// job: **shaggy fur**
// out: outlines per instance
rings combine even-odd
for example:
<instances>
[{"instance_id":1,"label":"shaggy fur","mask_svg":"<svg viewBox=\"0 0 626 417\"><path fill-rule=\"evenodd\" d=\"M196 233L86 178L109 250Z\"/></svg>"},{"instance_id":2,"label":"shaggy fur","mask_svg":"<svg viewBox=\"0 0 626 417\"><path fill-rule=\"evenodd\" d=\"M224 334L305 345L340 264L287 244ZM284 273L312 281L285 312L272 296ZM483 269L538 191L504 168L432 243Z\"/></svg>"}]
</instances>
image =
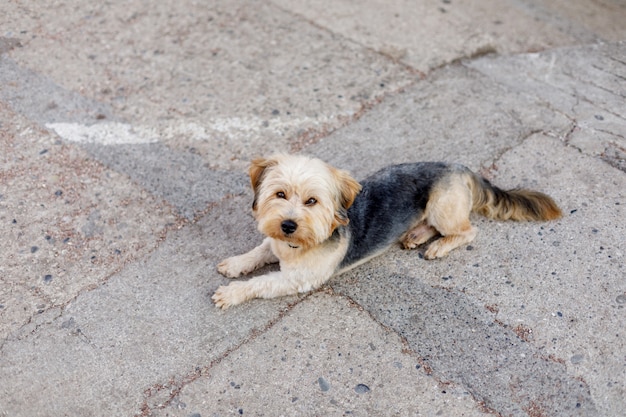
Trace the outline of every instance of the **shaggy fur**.
<instances>
[{"instance_id":1,"label":"shaggy fur","mask_svg":"<svg viewBox=\"0 0 626 417\"><path fill-rule=\"evenodd\" d=\"M262 244L245 254L229 258L218 264L218 271L227 277L234 278L251 272L266 264L280 262L280 270L245 281L235 281L226 286L220 286L212 297L218 307L227 308L253 298L269 298L305 292L318 288L332 276L346 271L378 255L398 241L408 250L415 248L438 236L428 247L423 255L427 259L441 258L454 248L472 242L477 230L470 224L469 215L473 211L488 217L503 220L551 220L561 217L561 211L552 199L543 193L521 189L503 191L462 165L433 162L410 163L386 167L367 178L360 184L346 172L335 168L318 159L301 156L278 155L270 158L253 160L249 171L254 197L253 210L259 229L266 237Z\"/></svg>"}]
</instances>

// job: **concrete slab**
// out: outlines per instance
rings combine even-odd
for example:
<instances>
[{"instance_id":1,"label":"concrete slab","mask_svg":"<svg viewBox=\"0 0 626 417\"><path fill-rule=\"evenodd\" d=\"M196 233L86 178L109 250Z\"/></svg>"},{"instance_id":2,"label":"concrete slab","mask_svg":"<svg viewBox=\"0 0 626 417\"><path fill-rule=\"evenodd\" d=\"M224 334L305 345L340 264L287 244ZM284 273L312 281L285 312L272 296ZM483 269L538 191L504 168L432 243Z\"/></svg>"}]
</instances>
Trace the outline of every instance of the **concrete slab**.
<instances>
[{"instance_id":1,"label":"concrete slab","mask_svg":"<svg viewBox=\"0 0 626 417\"><path fill-rule=\"evenodd\" d=\"M180 152L161 143L109 145L98 143L84 144L90 154L113 169L126 174L156 197L162 198L175 207L178 214L189 220L193 220L202 215L214 204L218 202L226 195L241 195L249 186L249 180L244 171L239 172L209 169L203 159L195 153L187 152Z\"/></svg>"},{"instance_id":2,"label":"concrete slab","mask_svg":"<svg viewBox=\"0 0 626 417\"><path fill-rule=\"evenodd\" d=\"M345 0L320 2L275 0L285 9L299 14L334 33L339 33L348 38L423 72L427 72L460 59L495 52L503 54L537 51L552 47L604 40L622 40L626 34L623 22L626 17L626 9L621 1L588 2L584 1L559 1L550 3L528 0L458 2L446 0L439 2L412 2L401 0L381 2L374 0L356 3Z\"/></svg>"},{"instance_id":3,"label":"concrete slab","mask_svg":"<svg viewBox=\"0 0 626 417\"><path fill-rule=\"evenodd\" d=\"M532 331L534 345L566 365L569 374L587 382L601 415L619 415L626 405L626 367L623 354L626 350L622 329L626 328L623 301L625 290L626 225L623 220L626 195L626 180L621 172L596 159L582 155L575 150L563 150L553 141L537 135L529 139L524 145L505 154L499 164L500 172L511 172L516 177L550 191L565 209L566 217L550 227L534 228L537 234L532 240L523 242L527 235L524 230L511 234L509 240L522 243L512 253L526 251L539 237L542 250L525 258L512 259L511 266L519 262L529 267L528 274L519 274L519 279L530 281L524 283L510 277L499 297L491 297L492 292L483 287L486 304L501 304L497 317L512 327L520 325L529 327ZM520 169L531 152L540 162L532 164L532 169ZM498 303L498 298L510 296L507 303ZM508 186L514 181L505 181Z\"/></svg>"},{"instance_id":4,"label":"concrete slab","mask_svg":"<svg viewBox=\"0 0 626 417\"><path fill-rule=\"evenodd\" d=\"M115 120L112 109L105 104L87 98L77 92L65 89L49 78L29 69L20 66L5 53L0 56L0 98L10 106L14 111L43 126L49 123L74 123L84 125L90 125L103 120ZM17 42L17 38L8 38Z\"/></svg>"},{"instance_id":5,"label":"concrete slab","mask_svg":"<svg viewBox=\"0 0 626 417\"><path fill-rule=\"evenodd\" d=\"M3 121L0 130L0 234L4 237L0 243L0 302L3 306L0 310L0 341L4 339L35 316L52 307L65 305L81 291L100 284L125 265L150 253L165 236L167 230L175 225L177 220L170 207L130 182L129 179L89 158L81 149L64 144L56 137L29 120L19 116L0 103L0 117Z\"/></svg>"},{"instance_id":6,"label":"concrete slab","mask_svg":"<svg viewBox=\"0 0 626 417\"><path fill-rule=\"evenodd\" d=\"M424 363L437 377L463 386L491 412L506 415L532 415L533 411L558 416L584 416L597 415L596 407L586 384L568 375L564 366L541 355L534 346L528 344L510 329L500 327L483 306L461 292L423 285L414 277L396 274L383 273L372 265L363 268L356 286L349 278L350 285L340 286L339 291L349 295L384 324L389 326L404 337L412 350L422 357Z\"/></svg>"},{"instance_id":7,"label":"concrete slab","mask_svg":"<svg viewBox=\"0 0 626 417\"><path fill-rule=\"evenodd\" d=\"M626 159L626 92L626 42L589 45L581 48L562 48L540 53L501 58L483 58L466 64L470 67L477 70L514 91L529 95L545 102L547 106L571 119L573 124L572 129L564 138L567 143L586 153L601 157L611 164L623 170L626 168L620 161Z\"/></svg>"},{"instance_id":8,"label":"concrete slab","mask_svg":"<svg viewBox=\"0 0 626 417\"><path fill-rule=\"evenodd\" d=\"M18 66L10 58L0 57L0 82L5 85L0 91L0 97L8 103L12 109L55 133L66 142L79 145L100 162L116 171L127 175L135 182L157 197L163 199L176 208L177 213L190 221L205 212L209 205L218 201L226 194L241 194L247 183L244 173L210 169L196 151L178 151L161 143L158 131L117 121L110 106L90 100L75 92L64 89L46 77Z\"/></svg>"},{"instance_id":9,"label":"concrete slab","mask_svg":"<svg viewBox=\"0 0 626 417\"><path fill-rule=\"evenodd\" d=\"M214 416L237 415L272 416L305 415L339 416L343 415L488 416L463 388L449 382L440 382L430 376L398 335L373 322L368 313L346 299L319 293L310 297L289 311L279 323L198 375L164 404L158 405L153 411L153 416Z\"/></svg>"},{"instance_id":10,"label":"concrete slab","mask_svg":"<svg viewBox=\"0 0 626 417\"><path fill-rule=\"evenodd\" d=\"M138 414L153 404L151 398L159 398L200 372L279 319L289 304L298 301L298 297L289 297L274 301L251 303L244 308L226 313L214 307L209 298L215 289L226 280L215 271L217 261L239 249L235 245L245 246L253 232L253 222L241 226L240 221L247 206L239 199L231 199L218 206L200 222L169 233L168 238L152 253L130 264L96 288L83 292L63 308L46 309L39 317L10 336L2 345L2 361L0 368L0 396L3 400L1 411L8 415L80 415L85 416ZM234 239L224 240L224 236L240 236Z\"/></svg>"}]
</instances>

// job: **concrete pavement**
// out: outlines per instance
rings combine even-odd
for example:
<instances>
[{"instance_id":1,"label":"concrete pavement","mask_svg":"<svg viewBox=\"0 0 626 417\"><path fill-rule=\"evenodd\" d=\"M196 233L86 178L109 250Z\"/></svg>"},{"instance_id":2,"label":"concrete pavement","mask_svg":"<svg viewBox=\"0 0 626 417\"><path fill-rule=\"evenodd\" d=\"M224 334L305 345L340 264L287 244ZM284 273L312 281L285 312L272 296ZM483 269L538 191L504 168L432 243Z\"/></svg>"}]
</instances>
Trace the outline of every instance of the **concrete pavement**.
<instances>
[{"instance_id":1,"label":"concrete pavement","mask_svg":"<svg viewBox=\"0 0 626 417\"><path fill-rule=\"evenodd\" d=\"M0 416L278 416L390 415L407 416L621 416L626 408L626 221L626 3L620 0L587 1L481 0L468 4L452 1L326 2L229 0L95 3L75 0L44 4L11 0L0 7ZM361 177L384 165L406 161L439 160L462 162L504 187L530 187L551 194L566 213L561 220L545 223L495 222L476 216L477 240L439 261L424 261L419 252L397 249L337 278L313 294L252 302L224 311L214 308L209 296L226 281L214 268L221 259L248 250L261 241L250 213L251 196L245 173L250 158L276 151L301 152L320 157Z\"/></svg>"}]
</instances>

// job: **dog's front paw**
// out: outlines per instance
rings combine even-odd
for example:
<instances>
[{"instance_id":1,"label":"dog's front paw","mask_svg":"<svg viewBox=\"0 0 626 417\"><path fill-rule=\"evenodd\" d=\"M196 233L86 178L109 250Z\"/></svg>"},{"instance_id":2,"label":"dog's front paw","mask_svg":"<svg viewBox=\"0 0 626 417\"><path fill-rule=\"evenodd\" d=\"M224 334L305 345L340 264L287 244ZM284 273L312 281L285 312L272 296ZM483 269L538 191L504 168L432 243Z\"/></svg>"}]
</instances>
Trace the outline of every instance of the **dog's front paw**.
<instances>
[{"instance_id":1,"label":"dog's front paw","mask_svg":"<svg viewBox=\"0 0 626 417\"><path fill-rule=\"evenodd\" d=\"M226 286L220 286L216 291L212 297L212 299L216 306L223 309L226 309L232 306L240 304L250 298L246 286L246 282L233 282Z\"/></svg>"},{"instance_id":2,"label":"dog's front paw","mask_svg":"<svg viewBox=\"0 0 626 417\"><path fill-rule=\"evenodd\" d=\"M242 274L248 273L242 267L241 262L239 262L237 255L236 257L232 257L225 260L218 264L217 268L219 273L220 273L226 277L231 278L236 278Z\"/></svg>"}]
</instances>

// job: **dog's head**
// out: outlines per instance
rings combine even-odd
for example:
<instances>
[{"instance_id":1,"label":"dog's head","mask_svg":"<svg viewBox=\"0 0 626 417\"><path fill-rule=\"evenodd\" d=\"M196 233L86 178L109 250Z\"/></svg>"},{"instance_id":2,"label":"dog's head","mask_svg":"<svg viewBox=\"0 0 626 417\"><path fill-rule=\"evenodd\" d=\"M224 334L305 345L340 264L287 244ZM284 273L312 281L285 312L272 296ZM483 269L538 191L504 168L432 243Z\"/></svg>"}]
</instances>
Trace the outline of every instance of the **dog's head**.
<instances>
[{"instance_id":1,"label":"dog's head","mask_svg":"<svg viewBox=\"0 0 626 417\"><path fill-rule=\"evenodd\" d=\"M270 237L288 242L293 247L309 248L319 244L330 237L338 225L348 225L347 211L362 187L346 172L335 168L318 159L303 156L277 155L272 157L257 159L252 162L249 172L254 195L253 210L260 231Z\"/></svg>"}]
</instances>

